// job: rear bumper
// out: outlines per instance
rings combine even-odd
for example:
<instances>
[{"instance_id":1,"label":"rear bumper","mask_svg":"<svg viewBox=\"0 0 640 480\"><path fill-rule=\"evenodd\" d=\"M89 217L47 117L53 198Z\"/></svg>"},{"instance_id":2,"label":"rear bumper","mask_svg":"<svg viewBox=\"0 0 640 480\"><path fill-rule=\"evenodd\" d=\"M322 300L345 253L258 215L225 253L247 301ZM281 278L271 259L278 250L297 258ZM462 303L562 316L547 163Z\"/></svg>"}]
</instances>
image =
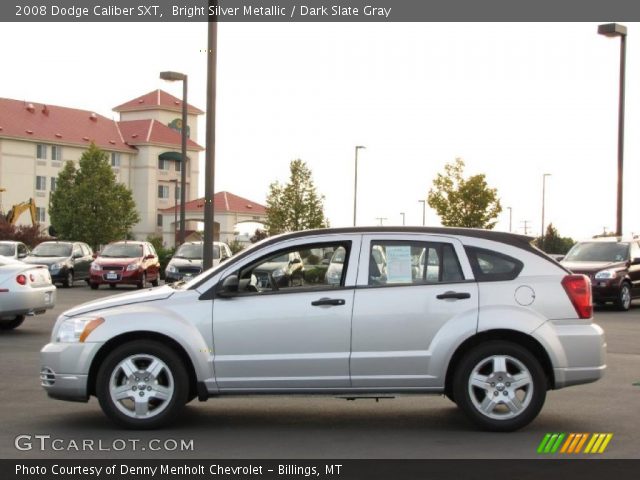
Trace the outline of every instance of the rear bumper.
<instances>
[{"instance_id":1,"label":"rear bumper","mask_svg":"<svg viewBox=\"0 0 640 480\"><path fill-rule=\"evenodd\" d=\"M17 315L30 315L42 313L46 310L54 307L56 299L56 287L52 285L47 287L35 288L30 290L5 292L0 293L1 308L0 313L0 318L9 317L13 317Z\"/></svg>"},{"instance_id":2,"label":"rear bumper","mask_svg":"<svg viewBox=\"0 0 640 480\"><path fill-rule=\"evenodd\" d=\"M602 377L606 368L606 343L603 329L597 324L571 320L563 320L559 321L547 321L532 334L546 349L552 364L554 376L553 388L557 389L569 386L594 382Z\"/></svg>"}]
</instances>

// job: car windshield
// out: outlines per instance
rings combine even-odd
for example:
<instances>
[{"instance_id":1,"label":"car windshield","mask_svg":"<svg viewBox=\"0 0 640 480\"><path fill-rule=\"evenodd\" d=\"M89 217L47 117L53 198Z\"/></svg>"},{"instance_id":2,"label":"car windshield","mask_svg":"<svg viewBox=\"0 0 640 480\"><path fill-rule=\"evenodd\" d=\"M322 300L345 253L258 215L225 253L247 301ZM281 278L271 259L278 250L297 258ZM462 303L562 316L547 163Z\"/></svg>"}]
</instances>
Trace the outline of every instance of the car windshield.
<instances>
[{"instance_id":1,"label":"car windshield","mask_svg":"<svg viewBox=\"0 0 640 480\"><path fill-rule=\"evenodd\" d=\"M616 242L588 242L575 245L568 253L563 261L603 262L619 262L628 260L629 244Z\"/></svg>"},{"instance_id":2,"label":"car windshield","mask_svg":"<svg viewBox=\"0 0 640 480\"><path fill-rule=\"evenodd\" d=\"M142 257L142 245L118 243L108 245L104 248L100 255L101 257L124 258L137 258Z\"/></svg>"},{"instance_id":3,"label":"car windshield","mask_svg":"<svg viewBox=\"0 0 640 480\"><path fill-rule=\"evenodd\" d=\"M203 258L203 244L183 244L178 250L174 256L176 258L193 259L197 259L199 260ZM213 259L220 259L220 247L217 245L213 245Z\"/></svg>"},{"instance_id":4,"label":"car windshield","mask_svg":"<svg viewBox=\"0 0 640 480\"><path fill-rule=\"evenodd\" d=\"M11 244L4 244L0 243L0 255L5 256L13 256L15 252L15 246Z\"/></svg>"},{"instance_id":5,"label":"car windshield","mask_svg":"<svg viewBox=\"0 0 640 480\"><path fill-rule=\"evenodd\" d=\"M44 243L39 245L32 251L31 255L38 257L67 257L71 255L72 247L73 246L66 244L48 243Z\"/></svg>"}]
</instances>

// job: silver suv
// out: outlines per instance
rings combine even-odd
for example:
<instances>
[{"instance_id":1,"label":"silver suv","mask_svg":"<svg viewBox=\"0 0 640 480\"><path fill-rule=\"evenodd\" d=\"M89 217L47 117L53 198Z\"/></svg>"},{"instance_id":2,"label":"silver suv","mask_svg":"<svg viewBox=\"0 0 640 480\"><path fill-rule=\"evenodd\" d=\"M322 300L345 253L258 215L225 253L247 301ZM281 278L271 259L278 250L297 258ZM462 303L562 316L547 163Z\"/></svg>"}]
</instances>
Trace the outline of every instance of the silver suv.
<instances>
[{"instance_id":1,"label":"silver suv","mask_svg":"<svg viewBox=\"0 0 640 480\"><path fill-rule=\"evenodd\" d=\"M110 297L70 309L58 318L50 342L41 352L41 383L51 397L85 402L94 394L107 416L127 428L157 428L174 419L184 404L193 399L252 394L327 394L351 398L408 394L445 394L482 428L507 432L523 427L537 417L548 390L596 381L605 370L605 342L602 329L592 322L591 287L586 275L574 275L530 245L530 238L512 234L470 229L424 228L352 228L309 231L269 238L189 281L133 293ZM285 254L303 258L316 248L336 251L342 247L346 254L337 279L327 280L328 265L316 262L304 269L300 281L284 284L264 267ZM383 275L371 252L383 251L386 269Z\"/></svg>"}]
</instances>

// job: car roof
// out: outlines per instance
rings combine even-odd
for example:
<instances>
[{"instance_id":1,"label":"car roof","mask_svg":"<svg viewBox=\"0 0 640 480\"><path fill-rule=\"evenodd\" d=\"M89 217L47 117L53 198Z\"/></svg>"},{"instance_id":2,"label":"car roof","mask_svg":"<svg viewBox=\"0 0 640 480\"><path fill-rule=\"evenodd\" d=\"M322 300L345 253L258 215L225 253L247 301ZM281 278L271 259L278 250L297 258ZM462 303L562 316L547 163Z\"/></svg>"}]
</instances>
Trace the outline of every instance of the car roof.
<instances>
[{"instance_id":1,"label":"car roof","mask_svg":"<svg viewBox=\"0 0 640 480\"><path fill-rule=\"evenodd\" d=\"M83 242L67 241L63 241L53 240L51 241L45 241L40 243L39 245L46 244L57 244L68 245L72 245L76 243L81 243Z\"/></svg>"}]
</instances>

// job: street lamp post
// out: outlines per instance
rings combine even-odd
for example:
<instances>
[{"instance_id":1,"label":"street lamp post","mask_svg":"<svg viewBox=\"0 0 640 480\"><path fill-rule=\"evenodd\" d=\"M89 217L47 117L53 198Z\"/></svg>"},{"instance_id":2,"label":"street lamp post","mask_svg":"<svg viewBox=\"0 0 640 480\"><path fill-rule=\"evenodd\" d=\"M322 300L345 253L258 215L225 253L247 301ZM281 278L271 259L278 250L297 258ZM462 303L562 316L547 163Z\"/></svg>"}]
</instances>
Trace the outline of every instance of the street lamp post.
<instances>
[{"instance_id":1,"label":"street lamp post","mask_svg":"<svg viewBox=\"0 0 640 480\"><path fill-rule=\"evenodd\" d=\"M620 55L619 94L618 117L618 144L617 148L618 164L617 195L616 236L622 236L622 230L623 192L623 160L624 138L625 89L626 51L626 44L627 30L625 26L614 23L604 24L598 26L598 34L604 35L608 37L614 37L619 36L621 40L620 49Z\"/></svg>"},{"instance_id":2,"label":"street lamp post","mask_svg":"<svg viewBox=\"0 0 640 480\"><path fill-rule=\"evenodd\" d=\"M176 247L177 241L177 220L178 194L177 189L178 181L177 179L173 179L169 181L171 182L169 183L174 183L174 248Z\"/></svg>"},{"instance_id":3,"label":"street lamp post","mask_svg":"<svg viewBox=\"0 0 640 480\"><path fill-rule=\"evenodd\" d=\"M165 71L160 73L160 78L169 81L183 81L182 114L181 143L181 159L182 163L181 174L180 217L180 232L179 243L182 244L185 240L185 225L186 183L187 144L187 104L188 78L186 74L170 71Z\"/></svg>"},{"instance_id":4,"label":"street lamp post","mask_svg":"<svg viewBox=\"0 0 640 480\"><path fill-rule=\"evenodd\" d=\"M548 173L544 173L543 175L542 202L542 212L541 233L541 239L543 238L545 234L545 229L544 231L545 225L545 193L546 177L550 176L552 175Z\"/></svg>"},{"instance_id":5,"label":"street lamp post","mask_svg":"<svg viewBox=\"0 0 640 480\"><path fill-rule=\"evenodd\" d=\"M426 224L426 200L420 200L417 202L422 203L422 225L425 226Z\"/></svg>"},{"instance_id":6,"label":"street lamp post","mask_svg":"<svg viewBox=\"0 0 640 480\"><path fill-rule=\"evenodd\" d=\"M509 232L512 232L512 207L507 207L507 208L509 211Z\"/></svg>"},{"instance_id":7,"label":"street lamp post","mask_svg":"<svg viewBox=\"0 0 640 480\"><path fill-rule=\"evenodd\" d=\"M358 150L367 148L364 146L355 146L355 163L354 186L354 196L353 219L353 226L356 227L356 220L357 200L357 184L358 162Z\"/></svg>"},{"instance_id":8,"label":"street lamp post","mask_svg":"<svg viewBox=\"0 0 640 480\"><path fill-rule=\"evenodd\" d=\"M405 212L400 212L400 214L402 217L402 225L405 226Z\"/></svg>"}]
</instances>

